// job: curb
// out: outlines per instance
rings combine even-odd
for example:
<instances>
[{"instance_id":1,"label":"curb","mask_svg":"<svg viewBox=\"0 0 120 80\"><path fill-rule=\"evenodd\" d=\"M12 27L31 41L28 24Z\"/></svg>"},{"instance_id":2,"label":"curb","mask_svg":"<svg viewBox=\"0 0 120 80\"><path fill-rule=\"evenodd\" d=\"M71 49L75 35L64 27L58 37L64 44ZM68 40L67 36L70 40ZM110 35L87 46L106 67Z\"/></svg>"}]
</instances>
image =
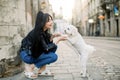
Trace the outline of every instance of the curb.
<instances>
[{"instance_id":1,"label":"curb","mask_svg":"<svg viewBox=\"0 0 120 80\"><path fill-rule=\"evenodd\" d=\"M84 39L94 39L107 40L111 40L116 41L120 41L120 37L91 37L83 36Z\"/></svg>"}]
</instances>

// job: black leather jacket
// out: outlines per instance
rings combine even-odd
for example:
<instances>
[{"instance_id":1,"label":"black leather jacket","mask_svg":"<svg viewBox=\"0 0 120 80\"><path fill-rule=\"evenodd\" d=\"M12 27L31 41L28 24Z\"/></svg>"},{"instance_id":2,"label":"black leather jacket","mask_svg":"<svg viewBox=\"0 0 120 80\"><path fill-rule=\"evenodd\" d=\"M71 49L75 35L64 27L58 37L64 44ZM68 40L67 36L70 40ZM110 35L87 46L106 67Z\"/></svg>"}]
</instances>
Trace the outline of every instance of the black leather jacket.
<instances>
[{"instance_id":1,"label":"black leather jacket","mask_svg":"<svg viewBox=\"0 0 120 80\"><path fill-rule=\"evenodd\" d=\"M50 33L48 37L47 35L49 34L44 33L40 35L40 41L35 38L34 33L34 29L30 32L29 33L22 41L20 51L26 50L30 50L31 53L27 53L29 54L35 58L39 57L43 52L48 53L48 52L53 50L53 49L57 47L56 44L53 43L53 41L50 41L50 36L51 38Z\"/></svg>"}]
</instances>

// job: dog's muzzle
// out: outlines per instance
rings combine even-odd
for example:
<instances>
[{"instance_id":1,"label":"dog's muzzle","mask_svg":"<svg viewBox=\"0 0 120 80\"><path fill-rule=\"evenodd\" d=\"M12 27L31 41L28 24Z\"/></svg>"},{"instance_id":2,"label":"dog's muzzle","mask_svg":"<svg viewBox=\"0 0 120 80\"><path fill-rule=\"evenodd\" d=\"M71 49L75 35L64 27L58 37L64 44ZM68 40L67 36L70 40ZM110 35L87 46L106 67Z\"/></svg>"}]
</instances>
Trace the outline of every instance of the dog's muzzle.
<instances>
[{"instance_id":1,"label":"dog's muzzle","mask_svg":"<svg viewBox=\"0 0 120 80\"><path fill-rule=\"evenodd\" d=\"M65 35L67 32L65 29L64 31Z\"/></svg>"},{"instance_id":2,"label":"dog's muzzle","mask_svg":"<svg viewBox=\"0 0 120 80\"><path fill-rule=\"evenodd\" d=\"M68 31L66 30L64 30L64 34L67 34L71 36L74 34L70 33L72 34L66 32Z\"/></svg>"}]
</instances>

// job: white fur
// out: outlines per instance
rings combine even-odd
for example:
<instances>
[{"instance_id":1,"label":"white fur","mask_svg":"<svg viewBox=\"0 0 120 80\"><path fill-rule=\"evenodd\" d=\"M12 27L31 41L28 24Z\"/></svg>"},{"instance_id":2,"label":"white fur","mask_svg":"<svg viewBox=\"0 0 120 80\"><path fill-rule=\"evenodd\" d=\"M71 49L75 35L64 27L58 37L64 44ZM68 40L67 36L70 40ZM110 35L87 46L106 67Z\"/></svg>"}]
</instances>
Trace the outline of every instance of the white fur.
<instances>
[{"instance_id":1,"label":"white fur","mask_svg":"<svg viewBox=\"0 0 120 80\"><path fill-rule=\"evenodd\" d=\"M77 30L77 28L72 25L67 25L69 26L65 26L64 30L64 34L68 35L68 40L75 48L79 53L80 54L80 58L81 72L82 77L85 77L86 75L86 65L88 58L91 53L93 53L93 52L95 49L93 46L86 44L82 37Z\"/></svg>"}]
</instances>

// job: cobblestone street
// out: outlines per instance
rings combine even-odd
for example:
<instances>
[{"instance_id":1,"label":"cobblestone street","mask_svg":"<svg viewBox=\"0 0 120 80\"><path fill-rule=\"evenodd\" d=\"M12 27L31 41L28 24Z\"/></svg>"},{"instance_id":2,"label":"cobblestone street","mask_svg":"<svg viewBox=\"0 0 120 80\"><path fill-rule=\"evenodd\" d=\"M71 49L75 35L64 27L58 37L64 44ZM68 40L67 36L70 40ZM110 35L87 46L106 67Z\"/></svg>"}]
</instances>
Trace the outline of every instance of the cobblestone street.
<instances>
[{"instance_id":1,"label":"cobblestone street","mask_svg":"<svg viewBox=\"0 0 120 80\"><path fill-rule=\"evenodd\" d=\"M54 77L40 77L37 79L35 80L83 80L82 78L80 79L80 65L78 53L77 55L71 45L67 42L60 42L59 46L58 44L59 47L57 51L57 53L59 57L58 61L52 64L48 65L48 69L50 69L55 74ZM20 74L19 74L14 77L1 79L2 80L27 80L22 73ZM87 80L86 77L84 80Z\"/></svg>"},{"instance_id":2,"label":"cobblestone street","mask_svg":"<svg viewBox=\"0 0 120 80\"><path fill-rule=\"evenodd\" d=\"M103 39L99 39L87 38L85 37L86 42L92 45L94 45L97 50L90 56L87 66L88 70L88 77L86 78L81 78L80 73L80 61L79 56L73 47L67 42L60 42L58 46L59 46L58 50L57 51L57 55L58 53L59 59L55 63L48 65L48 69L49 69L55 74L54 77L48 77L50 76L44 77L42 76L34 80L120 80L120 41L111 40ZM21 73L17 75L12 77L6 78L1 78L0 80L30 80L24 77L23 73Z\"/></svg>"},{"instance_id":3,"label":"cobblestone street","mask_svg":"<svg viewBox=\"0 0 120 80\"><path fill-rule=\"evenodd\" d=\"M95 46L97 50L96 51L91 57L88 62L88 66L87 66L88 68L89 78L96 80L120 80L120 38L97 38L99 39L95 38L91 38L93 39L85 39L87 43L88 43Z\"/></svg>"},{"instance_id":4,"label":"cobblestone street","mask_svg":"<svg viewBox=\"0 0 120 80\"><path fill-rule=\"evenodd\" d=\"M23 60L27 63L32 63L36 65L36 67L40 67L39 71L34 70L34 72L39 73L37 79L31 79L34 80L120 80L120 0L0 0L0 80L29 80L28 78L34 77L33 73L31 72L35 65L29 65L33 67L32 68L28 66L28 70L25 68ZM50 50L51 51L57 47L53 44L51 44L55 42L58 46L56 53L58 57L50 52L52 54L48 54ZM42 67L43 65L47 66L48 70L49 70L55 75L53 75L46 70L43 73ZM45 53L49 55L47 55L39 56L43 53ZM85 45L84 40L89 45L87 46ZM91 55L93 48L95 51ZM25 73L24 71L28 71L29 73ZM95 50L93 47L90 46L95 46ZM27 55L31 55L30 57Z\"/></svg>"}]
</instances>

